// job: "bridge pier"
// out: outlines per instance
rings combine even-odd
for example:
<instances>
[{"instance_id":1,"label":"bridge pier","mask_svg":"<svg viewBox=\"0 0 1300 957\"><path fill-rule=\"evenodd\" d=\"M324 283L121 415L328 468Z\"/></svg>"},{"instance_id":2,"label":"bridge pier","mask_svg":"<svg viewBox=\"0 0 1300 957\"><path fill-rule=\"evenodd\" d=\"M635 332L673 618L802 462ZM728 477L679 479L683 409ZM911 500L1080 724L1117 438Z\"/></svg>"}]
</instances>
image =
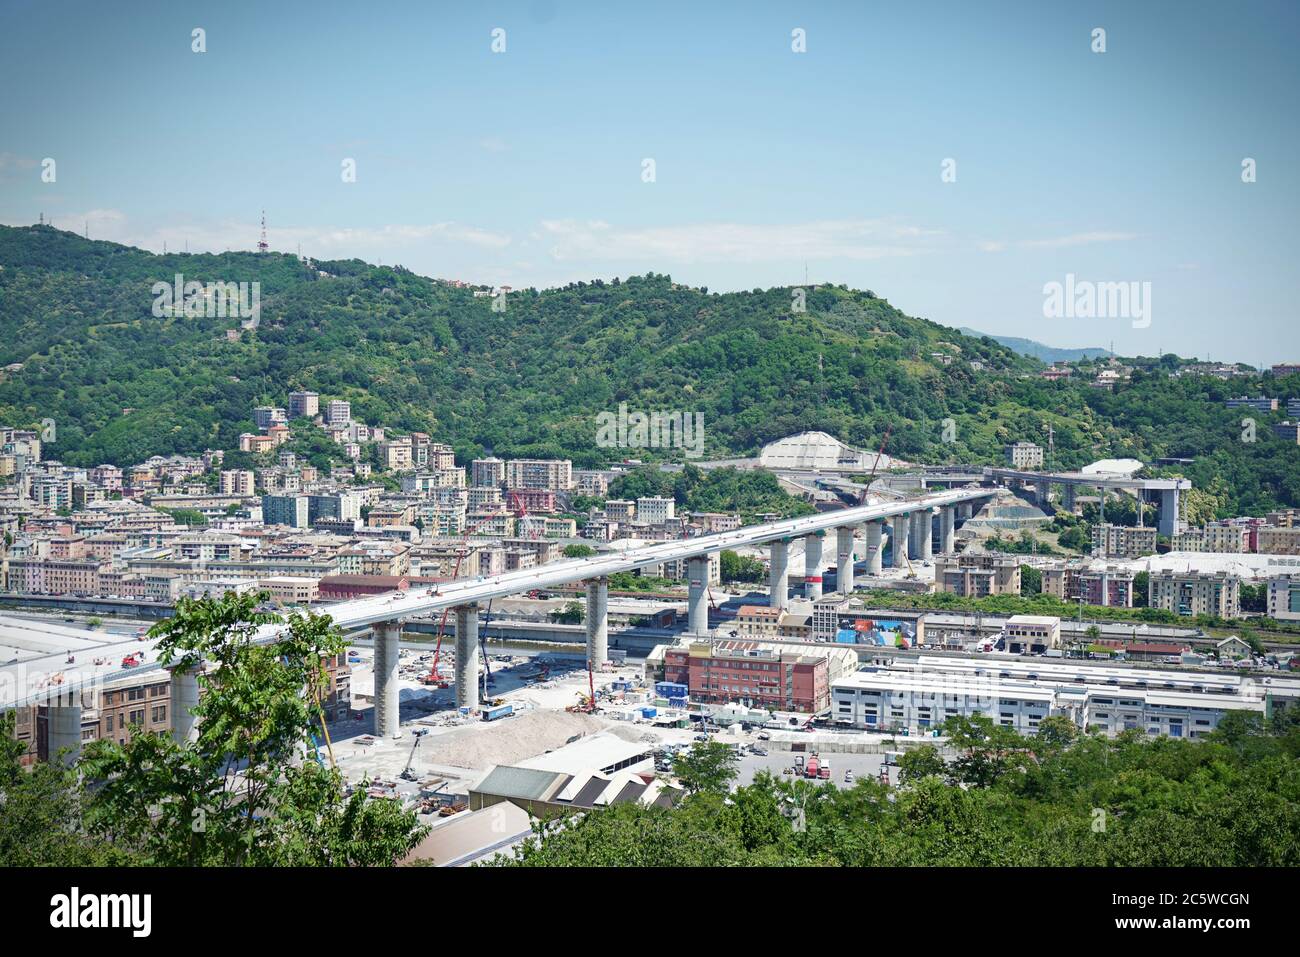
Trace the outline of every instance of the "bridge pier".
<instances>
[{"instance_id":1,"label":"bridge pier","mask_svg":"<svg viewBox=\"0 0 1300 957\"><path fill-rule=\"evenodd\" d=\"M1075 502L1076 486L1072 483L1068 483L1063 486L1063 505L1065 510L1073 515L1075 508Z\"/></svg>"},{"instance_id":2,"label":"bridge pier","mask_svg":"<svg viewBox=\"0 0 1300 957\"><path fill-rule=\"evenodd\" d=\"M708 577L708 555L689 558L687 563L688 577L688 632L693 635L702 636L707 635L709 630L707 597Z\"/></svg>"},{"instance_id":3,"label":"bridge pier","mask_svg":"<svg viewBox=\"0 0 1300 957\"><path fill-rule=\"evenodd\" d=\"M805 597L811 599L820 598L823 592L822 569L822 559L824 540L824 532L818 532L804 537L804 545L805 563L804 567Z\"/></svg>"},{"instance_id":4,"label":"bridge pier","mask_svg":"<svg viewBox=\"0 0 1300 957\"><path fill-rule=\"evenodd\" d=\"M955 546L955 509L951 506L940 509L940 553L946 555L953 554Z\"/></svg>"},{"instance_id":5,"label":"bridge pier","mask_svg":"<svg viewBox=\"0 0 1300 957\"><path fill-rule=\"evenodd\" d=\"M400 737L400 691L398 680L399 646L401 631L401 621L376 623L373 629L374 637L374 733L378 739L391 739Z\"/></svg>"},{"instance_id":6,"label":"bridge pier","mask_svg":"<svg viewBox=\"0 0 1300 957\"><path fill-rule=\"evenodd\" d=\"M836 529L837 537L837 590L840 594L847 595L852 593L854 586L854 571L853 546L854 530L852 526L842 526Z\"/></svg>"},{"instance_id":7,"label":"bridge pier","mask_svg":"<svg viewBox=\"0 0 1300 957\"><path fill-rule=\"evenodd\" d=\"M788 541L782 540L770 542L769 589L769 607L784 610L788 603Z\"/></svg>"},{"instance_id":8,"label":"bridge pier","mask_svg":"<svg viewBox=\"0 0 1300 957\"><path fill-rule=\"evenodd\" d=\"M198 678L203 670L202 663L190 668L178 667L171 669L170 688L171 730L174 741L182 746L196 739L198 734L198 718L192 713L199 703L200 689Z\"/></svg>"},{"instance_id":9,"label":"bridge pier","mask_svg":"<svg viewBox=\"0 0 1300 957\"><path fill-rule=\"evenodd\" d=\"M587 597L585 617L588 661L592 671L599 671L608 659L608 578L603 577L587 581Z\"/></svg>"},{"instance_id":10,"label":"bridge pier","mask_svg":"<svg viewBox=\"0 0 1300 957\"><path fill-rule=\"evenodd\" d=\"M880 574L883 566L883 521L872 521L865 524L866 556L866 574Z\"/></svg>"},{"instance_id":11,"label":"bridge pier","mask_svg":"<svg viewBox=\"0 0 1300 957\"><path fill-rule=\"evenodd\" d=\"M919 555L922 560L929 561L933 559L933 546L934 524L933 520L935 509L926 507L919 512L920 535L919 546Z\"/></svg>"},{"instance_id":12,"label":"bridge pier","mask_svg":"<svg viewBox=\"0 0 1300 957\"><path fill-rule=\"evenodd\" d=\"M905 566L911 550L910 542L911 516L907 514L901 514L892 517L891 566L897 568Z\"/></svg>"},{"instance_id":13,"label":"bridge pier","mask_svg":"<svg viewBox=\"0 0 1300 957\"><path fill-rule=\"evenodd\" d=\"M1160 506L1158 518L1158 534L1172 539L1181 529L1182 524L1179 514L1179 492L1177 488L1160 490Z\"/></svg>"},{"instance_id":14,"label":"bridge pier","mask_svg":"<svg viewBox=\"0 0 1300 957\"><path fill-rule=\"evenodd\" d=\"M1039 482L1036 489L1037 500L1037 504L1039 508L1047 512L1051 513L1050 496L1051 483L1045 480Z\"/></svg>"},{"instance_id":15,"label":"bridge pier","mask_svg":"<svg viewBox=\"0 0 1300 957\"><path fill-rule=\"evenodd\" d=\"M477 709L479 704L478 676L479 672L479 638L478 607L475 603L456 607L456 679L455 686L456 704L458 708Z\"/></svg>"},{"instance_id":16,"label":"bridge pier","mask_svg":"<svg viewBox=\"0 0 1300 957\"><path fill-rule=\"evenodd\" d=\"M82 747L82 709L80 693L74 692L63 694L53 700L46 706L47 758L52 763L61 763L68 768L74 766L80 758Z\"/></svg>"}]
</instances>

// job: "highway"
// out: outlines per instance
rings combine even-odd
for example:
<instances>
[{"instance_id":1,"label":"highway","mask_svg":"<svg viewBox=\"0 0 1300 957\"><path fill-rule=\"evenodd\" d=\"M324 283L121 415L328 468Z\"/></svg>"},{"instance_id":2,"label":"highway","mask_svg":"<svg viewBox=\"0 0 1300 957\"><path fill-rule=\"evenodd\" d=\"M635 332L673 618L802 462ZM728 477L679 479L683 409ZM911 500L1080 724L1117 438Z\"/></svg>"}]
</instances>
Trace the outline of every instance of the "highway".
<instances>
[{"instance_id":1,"label":"highway","mask_svg":"<svg viewBox=\"0 0 1300 957\"><path fill-rule=\"evenodd\" d=\"M724 549L753 546L859 524L929 507L947 506L989 498L997 492L992 489L962 489L924 495L915 499L848 508L680 540L660 542L622 552L556 561L541 566L500 575L446 582L433 589L387 593L328 605L326 613L346 631L529 591L629 571L668 560L700 556ZM22 658L0 666L0 709L39 702L159 667L152 639L96 643L92 657L88 651L77 654L75 663L67 663L63 653ZM271 625L261 628L255 641L274 642L284 626ZM122 668L121 659L131 653L144 654L142 663L132 668Z\"/></svg>"}]
</instances>

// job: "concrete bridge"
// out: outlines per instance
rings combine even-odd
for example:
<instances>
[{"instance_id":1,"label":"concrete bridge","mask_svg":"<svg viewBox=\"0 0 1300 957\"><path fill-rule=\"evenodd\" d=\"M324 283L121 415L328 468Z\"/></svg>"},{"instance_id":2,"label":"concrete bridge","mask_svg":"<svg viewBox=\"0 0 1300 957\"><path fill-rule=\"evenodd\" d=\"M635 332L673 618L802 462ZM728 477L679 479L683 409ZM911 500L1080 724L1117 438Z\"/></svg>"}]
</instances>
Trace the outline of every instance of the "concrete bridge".
<instances>
[{"instance_id":1,"label":"concrete bridge","mask_svg":"<svg viewBox=\"0 0 1300 957\"><path fill-rule=\"evenodd\" d=\"M583 580L587 587L586 632L588 661L598 669L608 658L608 576L671 560L687 560L689 634L708 634L707 572L709 555L720 550L766 545L770 548L769 601L774 608L786 608L789 600L789 543L803 538L805 562L804 586L806 597L821 597L824 539L832 532L838 590L846 594L853 591L855 530L864 530L867 572L881 571L887 522L891 523L892 560L897 566L910 558L931 559L936 530L941 553L954 551L956 520L969 517L994 491L976 488L933 493L909 500L848 508L685 539L651 544L624 552L564 560L506 574L448 582L426 590L388 593L331 604L326 611L344 631L370 627L374 632L376 735L398 737L398 645L404 619L451 609L456 618L456 702L459 707L478 707L478 605L491 599ZM61 653L0 665L0 709L38 703L48 706L49 753L66 748L74 760L80 749L82 692L159 666L153 638L96 645L96 659L104 663L63 667ZM197 670L171 670L173 735L182 741L194 734L199 691ZM272 625L261 628L254 641L275 642L284 626ZM121 657L142 651L146 660L132 669L121 668Z\"/></svg>"}]
</instances>

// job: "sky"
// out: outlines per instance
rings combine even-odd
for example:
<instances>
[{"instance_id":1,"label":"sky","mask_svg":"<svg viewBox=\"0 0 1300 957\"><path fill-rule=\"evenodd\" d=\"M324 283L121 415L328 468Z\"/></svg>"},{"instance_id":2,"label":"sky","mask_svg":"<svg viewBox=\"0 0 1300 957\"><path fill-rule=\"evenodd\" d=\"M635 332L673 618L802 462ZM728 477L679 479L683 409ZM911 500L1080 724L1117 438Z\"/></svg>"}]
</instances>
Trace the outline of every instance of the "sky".
<instances>
[{"instance_id":1,"label":"sky","mask_svg":"<svg viewBox=\"0 0 1300 957\"><path fill-rule=\"evenodd\" d=\"M717 292L825 281L873 291L910 315L1065 347L1111 346L1120 354L1178 354L1261 364L1300 359L1298 145L1300 3L1282 2L776 2L333 2L0 0L0 224L27 225L43 214L57 226L157 251L253 249L263 209L273 250L403 265L424 275L520 288L654 272ZM1050 287L1132 283L1130 307L1051 309Z\"/></svg>"}]
</instances>

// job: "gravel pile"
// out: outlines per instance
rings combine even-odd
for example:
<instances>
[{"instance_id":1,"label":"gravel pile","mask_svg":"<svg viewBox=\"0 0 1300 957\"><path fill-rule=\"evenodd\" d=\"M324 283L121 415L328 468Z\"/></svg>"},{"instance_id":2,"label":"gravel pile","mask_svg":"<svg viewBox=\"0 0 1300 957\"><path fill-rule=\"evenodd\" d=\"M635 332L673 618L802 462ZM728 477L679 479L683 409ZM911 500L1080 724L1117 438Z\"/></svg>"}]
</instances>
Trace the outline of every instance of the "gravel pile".
<instances>
[{"instance_id":1,"label":"gravel pile","mask_svg":"<svg viewBox=\"0 0 1300 957\"><path fill-rule=\"evenodd\" d=\"M422 762L431 765L477 770L484 770L493 765L511 765L562 746L575 737L594 733L607 727L611 722L588 714L538 710L526 712L491 723L478 722L472 725L429 736L421 746L419 756Z\"/></svg>"}]
</instances>

